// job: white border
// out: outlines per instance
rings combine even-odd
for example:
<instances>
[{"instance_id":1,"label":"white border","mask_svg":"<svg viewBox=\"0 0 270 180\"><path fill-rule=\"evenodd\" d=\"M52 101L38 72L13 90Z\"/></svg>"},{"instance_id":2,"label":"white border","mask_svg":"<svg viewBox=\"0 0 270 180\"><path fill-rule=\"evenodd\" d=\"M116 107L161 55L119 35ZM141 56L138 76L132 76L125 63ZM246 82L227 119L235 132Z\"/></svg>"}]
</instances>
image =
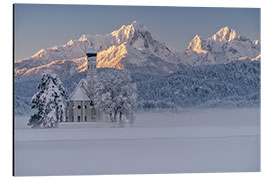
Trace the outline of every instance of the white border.
<instances>
[{"instance_id":1,"label":"white border","mask_svg":"<svg viewBox=\"0 0 270 180\"><path fill-rule=\"evenodd\" d=\"M269 37L270 32L269 27L269 6L266 1L262 0L166 0L154 0L150 1L140 0L116 0L112 1L108 0L48 0L44 1L38 0L8 0L1 3L0 8L1 16L1 43L0 41L1 49L1 63L0 67L1 77L0 82L1 86L0 99L2 100L0 104L1 114L0 138L1 142L0 163L0 173L1 179L11 179L12 177L12 112L12 3L35 3L58 4L88 4L111 5L144 5L157 6L185 6L208 7L239 7L262 8L261 13L262 24L261 28L262 52L262 159L262 173L216 173L194 174L167 174L145 175L114 175L92 176L69 176L49 177L51 179L90 179L109 179L126 180L127 178L133 180L140 178L147 179L151 178L156 179L205 179L212 180L239 179L268 179L270 170L269 159L270 161L269 155L270 151L269 146L269 134L270 128L269 121L270 121L268 113L270 109L269 104L269 95L270 91L269 86L269 61L270 61L268 48L269 48L268 42L270 42ZM34 178L43 179L48 177L20 177L23 179Z\"/></svg>"}]
</instances>

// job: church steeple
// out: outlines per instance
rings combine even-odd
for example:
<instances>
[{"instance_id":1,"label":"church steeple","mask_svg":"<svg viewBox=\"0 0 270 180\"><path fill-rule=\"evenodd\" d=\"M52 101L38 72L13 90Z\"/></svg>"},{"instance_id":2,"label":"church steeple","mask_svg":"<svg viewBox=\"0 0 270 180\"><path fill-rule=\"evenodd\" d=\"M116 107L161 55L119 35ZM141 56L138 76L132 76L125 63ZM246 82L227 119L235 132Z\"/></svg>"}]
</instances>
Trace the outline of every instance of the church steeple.
<instances>
[{"instance_id":1,"label":"church steeple","mask_svg":"<svg viewBox=\"0 0 270 180\"><path fill-rule=\"evenodd\" d=\"M96 61L97 51L92 47L91 47L86 51L87 59L87 76L88 92L88 96L92 98L95 92L96 84Z\"/></svg>"},{"instance_id":2,"label":"church steeple","mask_svg":"<svg viewBox=\"0 0 270 180\"><path fill-rule=\"evenodd\" d=\"M96 62L97 52L94 48L90 48L85 52L87 57L87 75L86 79L82 79L77 86L70 96L66 106L65 113L67 122L90 122L103 121L103 112L97 105L95 101L96 86L97 78L96 74L97 74L96 66Z\"/></svg>"}]
</instances>

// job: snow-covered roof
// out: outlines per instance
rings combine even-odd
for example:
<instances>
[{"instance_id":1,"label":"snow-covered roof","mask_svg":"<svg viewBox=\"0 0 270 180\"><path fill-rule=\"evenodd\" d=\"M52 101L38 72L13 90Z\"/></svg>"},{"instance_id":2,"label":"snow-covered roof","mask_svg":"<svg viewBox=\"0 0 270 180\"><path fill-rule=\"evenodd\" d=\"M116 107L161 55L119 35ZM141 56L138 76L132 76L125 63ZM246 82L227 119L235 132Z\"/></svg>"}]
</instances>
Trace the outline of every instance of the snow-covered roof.
<instances>
[{"instance_id":1,"label":"snow-covered roof","mask_svg":"<svg viewBox=\"0 0 270 180\"><path fill-rule=\"evenodd\" d=\"M97 51L92 47L90 47L86 52L86 54L97 54Z\"/></svg>"},{"instance_id":2,"label":"snow-covered roof","mask_svg":"<svg viewBox=\"0 0 270 180\"><path fill-rule=\"evenodd\" d=\"M69 100L90 100L88 96L87 95L87 94L83 88L82 87L78 87L78 89L77 87L71 96Z\"/></svg>"},{"instance_id":3,"label":"snow-covered roof","mask_svg":"<svg viewBox=\"0 0 270 180\"><path fill-rule=\"evenodd\" d=\"M73 100L73 101L76 100L90 100L90 99L87 94L87 90L84 88L87 88L87 84L88 84L86 79L81 79L76 87L71 94L68 99L70 100L68 101Z\"/></svg>"}]
</instances>

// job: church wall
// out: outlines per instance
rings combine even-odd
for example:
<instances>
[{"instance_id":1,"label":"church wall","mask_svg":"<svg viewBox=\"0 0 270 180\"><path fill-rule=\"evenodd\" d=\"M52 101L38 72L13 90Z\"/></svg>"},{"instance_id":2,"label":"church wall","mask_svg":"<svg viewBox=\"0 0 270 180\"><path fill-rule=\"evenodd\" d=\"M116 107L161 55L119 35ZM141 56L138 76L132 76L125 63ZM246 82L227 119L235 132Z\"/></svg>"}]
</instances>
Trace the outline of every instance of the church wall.
<instances>
[{"instance_id":1,"label":"church wall","mask_svg":"<svg viewBox=\"0 0 270 180\"><path fill-rule=\"evenodd\" d=\"M66 112L65 112L67 117L66 118L67 122L79 122L78 120L78 116L80 116L80 122L92 122L101 121L103 120L103 112L99 109L91 105L90 106L90 101L68 101L66 105ZM80 109L77 107L80 106ZM85 121L85 117L86 117L86 121ZM92 113L94 112L95 114Z\"/></svg>"}]
</instances>

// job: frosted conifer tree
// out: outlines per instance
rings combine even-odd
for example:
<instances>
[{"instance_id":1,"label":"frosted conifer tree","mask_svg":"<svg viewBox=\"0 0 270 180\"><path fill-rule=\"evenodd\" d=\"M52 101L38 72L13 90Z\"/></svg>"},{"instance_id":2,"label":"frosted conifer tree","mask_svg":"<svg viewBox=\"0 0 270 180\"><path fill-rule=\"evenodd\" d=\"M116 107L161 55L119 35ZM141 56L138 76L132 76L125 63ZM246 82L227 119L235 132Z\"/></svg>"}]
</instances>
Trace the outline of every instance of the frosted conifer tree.
<instances>
[{"instance_id":1,"label":"frosted conifer tree","mask_svg":"<svg viewBox=\"0 0 270 180\"><path fill-rule=\"evenodd\" d=\"M134 119L134 112L136 100L136 85L131 83L131 77L129 72L125 71L119 71L112 70L106 71L101 73L97 85L97 94L96 92L97 99L97 103L105 112L109 114L111 122L123 122L123 120L133 123Z\"/></svg>"},{"instance_id":2,"label":"frosted conifer tree","mask_svg":"<svg viewBox=\"0 0 270 180\"><path fill-rule=\"evenodd\" d=\"M63 102L67 95L65 88L64 88L60 79L57 74L51 74L53 75L46 74L42 77L41 81L38 86L38 91L32 98L32 106L31 108L35 110L35 112L31 117L28 124L30 126L33 128L47 128L54 127L56 126L58 122L62 122L64 118L64 104Z\"/></svg>"}]
</instances>

